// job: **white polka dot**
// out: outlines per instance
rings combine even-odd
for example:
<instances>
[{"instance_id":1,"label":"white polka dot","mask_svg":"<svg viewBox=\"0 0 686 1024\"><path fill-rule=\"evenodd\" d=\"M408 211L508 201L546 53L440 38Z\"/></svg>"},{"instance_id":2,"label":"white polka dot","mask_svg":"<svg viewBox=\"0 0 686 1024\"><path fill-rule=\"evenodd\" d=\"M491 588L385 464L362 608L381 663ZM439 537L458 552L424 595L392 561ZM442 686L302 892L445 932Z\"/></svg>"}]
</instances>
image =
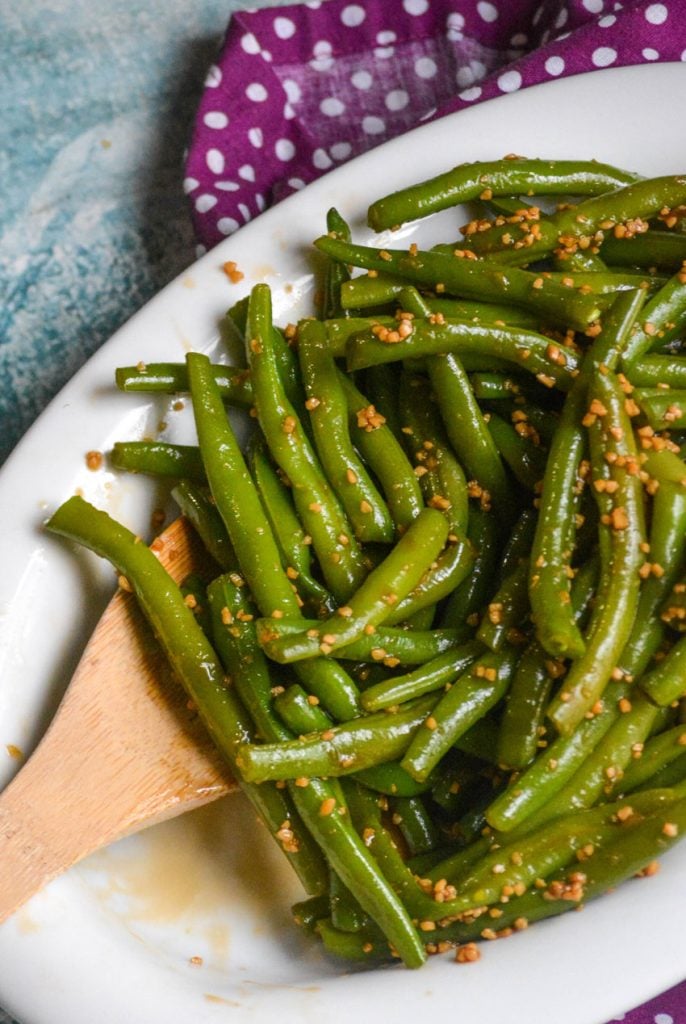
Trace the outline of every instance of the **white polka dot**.
<instances>
[{"instance_id":1,"label":"white polka dot","mask_svg":"<svg viewBox=\"0 0 686 1024\"><path fill-rule=\"evenodd\" d=\"M482 90L480 86L475 86L462 91L458 94L459 98L465 101L471 102L479 98L482 94Z\"/></svg>"},{"instance_id":2,"label":"white polka dot","mask_svg":"<svg viewBox=\"0 0 686 1024\"><path fill-rule=\"evenodd\" d=\"M197 179L190 177L186 177L183 181L183 191L187 194L191 192L199 186L199 182Z\"/></svg>"},{"instance_id":3,"label":"white polka dot","mask_svg":"<svg viewBox=\"0 0 686 1024\"><path fill-rule=\"evenodd\" d=\"M324 72L329 70L333 67L335 62L330 53L322 53L314 57L309 63L312 69L319 72Z\"/></svg>"},{"instance_id":4,"label":"white polka dot","mask_svg":"<svg viewBox=\"0 0 686 1024\"><path fill-rule=\"evenodd\" d=\"M241 166L238 170L238 175L244 180L255 182L255 172L253 166L248 164L246 164Z\"/></svg>"},{"instance_id":5,"label":"white polka dot","mask_svg":"<svg viewBox=\"0 0 686 1024\"><path fill-rule=\"evenodd\" d=\"M240 226L236 220L230 217L222 217L217 222L217 229L224 235L228 235L237 230Z\"/></svg>"},{"instance_id":6,"label":"white polka dot","mask_svg":"<svg viewBox=\"0 0 686 1024\"><path fill-rule=\"evenodd\" d=\"M222 80L222 72L216 65L212 65L208 71L204 83L206 87L215 88L219 86Z\"/></svg>"},{"instance_id":7,"label":"white polka dot","mask_svg":"<svg viewBox=\"0 0 686 1024\"><path fill-rule=\"evenodd\" d=\"M296 103L302 96L301 89L298 83L291 79L285 79L282 84L285 92L290 103Z\"/></svg>"},{"instance_id":8,"label":"white polka dot","mask_svg":"<svg viewBox=\"0 0 686 1024\"><path fill-rule=\"evenodd\" d=\"M305 187L305 183L302 179L298 178L289 178L288 181L288 185L294 189L299 190Z\"/></svg>"},{"instance_id":9,"label":"white polka dot","mask_svg":"<svg viewBox=\"0 0 686 1024\"><path fill-rule=\"evenodd\" d=\"M615 24L617 19L615 14L610 14L604 16L598 20L598 26L604 28L610 27Z\"/></svg>"},{"instance_id":10,"label":"white polka dot","mask_svg":"<svg viewBox=\"0 0 686 1024\"><path fill-rule=\"evenodd\" d=\"M296 28L295 24L291 19L284 17L276 17L274 21L274 30L276 35L281 39L286 40L290 38L295 34Z\"/></svg>"},{"instance_id":11,"label":"white polka dot","mask_svg":"<svg viewBox=\"0 0 686 1024\"><path fill-rule=\"evenodd\" d=\"M652 48L646 48L642 50L642 55L646 61L647 60L651 61L658 60L660 55L658 51Z\"/></svg>"},{"instance_id":12,"label":"white polka dot","mask_svg":"<svg viewBox=\"0 0 686 1024\"><path fill-rule=\"evenodd\" d=\"M284 119L288 120L292 119L296 117L296 113L290 103L286 103L284 106L283 113Z\"/></svg>"},{"instance_id":13,"label":"white polka dot","mask_svg":"<svg viewBox=\"0 0 686 1024\"><path fill-rule=\"evenodd\" d=\"M686 50L684 50L681 54L680 59L683 63L684 62L686 61Z\"/></svg>"},{"instance_id":14,"label":"white polka dot","mask_svg":"<svg viewBox=\"0 0 686 1024\"><path fill-rule=\"evenodd\" d=\"M585 9L591 13L600 13L603 9L604 4L603 0L583 0L583 5Z\"/></svg>"},{"instance_id":15,"label":"white polka dot","mask_svg":"<svg viewBox=\"0 0 686 1024\"><path fill-rule=\"evenodd\" d=\"M260 50L260 45L253 33L246 33L241 38L241 46L244 51L249 54L257 54Z\"/></svg>"},{"instance_id":16,"label":"white polka dot","mask_svg":"<svg viewBox=\"0 0 686 1024\"><path fill-rule=\"evenodd\" d=\"M340 15L341 22L348 27L357 27L366 19L366 13L364 8L357 4L352 4L345 7L342 11Z\"/></svg>"},{"instance_id":17,"label":"white polka dot","mask_svg":"<svg viewBox=\"0 0 686 1024\"><path fill-rule=\"evenodd\" d=\"M381 118L370 115L363 118L362 125L363 130L366 134L373 135L382 134L385 130L385 123Z\"/></svg>"},{"instance_id":18,"label":"white polka dot","mask_svg":"<svg viewBox=\"0 0 686 1024\"><path fill-rule=\"evenodd\" d=\"M452 41L457 41L463 39L463 31L465 24L465 20L463 15L458 13L452 13L448 15L446 23L447 38Z\"/></svg>"},{"instance_id":19,"label":"white polka dot","mask_svg":"<svg viewBox=\"0 0 686 1024\"><path fill-rule=\"evenodd\" d=\"M255 195L255 200L257 208L261 213L265 209L266 205L266 201L264 195L260 193Z\"/></svg>"},{"instance_id":20,"label":"white polka dot","mask_svg":"<svg viewBox=\"0 0 686 1024\"><path fill-rule=\"evenodd\" d=\"M213 129L223 129L229 124L229 118L225 113L218 111L211 111L204 114L203 121L206 126Z\"/></svg>"},{"instance_id":21,"label":"white polka dot","mask_svg":"<svg viewBox=\"0 0 686 1024\"><path fill-rule=\"evenodd\" d=\"M324 149L319 148L314 151L312 158L312 161L315 167L321 170L329 169L332 165L331 159Z\"/></svg>"},{"instance_id":22,"label":"white polka dot","mask_svg":"<svg viewBox=\"0 0 686 1024\"><path fill-rule=\"evenodd\" d=\"M340 116L345 110L345 105L342 101L335 97L327 97L320 102L319 107L320 110L325 116L332 117Z\"/></svg>"},{"instance_id":23,"label":"white polka dot","mask_svg":"<svg viewBox=\"0 0 686 1024\"><path fill-rule=\"evenodd\" d=\"M394 55L395 51L395 46L384 46L382 47L375 47L373 50L373 55L378 59L383 59L381 60L390 59Z\"/></svg>"},{"instance_id":24,"label":"white polka dot","mask_svg":"<svg viewBox=\"0 0 686 1024\"><path fill-rule=\"evenodd\" d=\"M221 151L215 148L207 150L206 157L206 163L209 169L215 174L220 174L224 171L225 163L225 159Z\"/></svg>"},{"instance_id":25,"label":"white polka dot","mask_svg":"<svg viewBox=\"0 0 686 1024\"><path fill-rule=\"evenodd\" d=\"M305 5L307 8L315 10L321 8L321 0L310 0Z\"/></svg>"},{"instance_id":26,"label":"white polka dot","mask_svg":"<svg viewBox=\"0 0 686 1024\"><path fill-rule=\"evenodd\" d=\"M248 138L251 144L256 148L260 148L263 146L264 138L262 129L258 127L254 127L248 130Z\"/></svg>"},{"instance_id":27,"label":"white polka dot","mask_svg":"<svg viewBox=\"0 0 686 1024\"><path fill-rule=\"evenodd\" d=\"M519 32L515 34L510 40L511 44L516 47L520 47L526 45L528 41L528 36L524 33Z\"/></svg>"},{"instance_id":28,"label":"white polka dot","mask_svg":"<svg viewBox=\"0 0 686 1024\"><path fill-rule=\"evenodd\" d=\"M413 16L419 16L425 13L428 9L429 5L428 0L403 0L403 9L409 14Z\"/></svg>"},{"instance_id":29,"label":"white polka dot","mask_svg":"<svg viewBox=\"0 0 686 1024\"><path fill-rule=\"evenodd\" d=\"M348 142L339 142L334 144L330 148L330 152L334 159L339 160L345 160L351 155L352 147Z\"/></svg>"},{"instance_id":30,"label":"white polka dot","mask_svg":"<svg viewBox=\"0 0 686 1024\"><path fill-rule=\"evenodd\" d=\"M437 66L434 60L429 57L421 57L415 61L414 70L417 76L422 79L432 79L437 73Z\"/></svg>"},{"instance_id":31,"label":"white polka dot","mask_svg":"<svg viewBox=\"0 0 686 1024\"><path fill-rule=\"evenodd\" d=\"M609 47L600 47L593 51L592 58L592 62L595 66L600 68L610 66L617 58L617 52L613 49Z\"/></svg>"},{"instance_id":32,"label":"white polka dot","mask_svg":"<svg viewBox=\"0 0 686 1024\"><path fill-rule=\"evenodd\" d=\"M470 66L464 66L459 68L456 75L456 79L457 85L461 88L467 87L473 84L475 77L473 70Z\"/></svg>"},{"instance_id":33,"label":"white polka dot","mask_svg":"<svg viewBox=\"0 0 686 1024\"><path fill-rule=\"evenodd\" d=\"M372 75L367 71L361 70L353 73L351 77L351 82L357 89L366 90L372 86L373 80Z\"/></svg>"},{"instance_id":34,"label":"white polka dot","mask_svg":"<svg viewBox=\"0 0 686 1024\"><path fill-rule=\"evenodd\" d=\"M197 258L199 258L207 252L207 248L203 245L199 243L195 247L195 253Z\"/></svg>"},{"instance_id":35,"label":"white polka dot","mask_svg":"<svg viewBox=\"0 0 686 1024\"><path fill-rule=\"evenodd\" d=\"M242 203L238 203L238 208L245 222L249 221L251 218L251 213L249 209L246 204Z\"/></svg>"},{"instance_id":36,"label":"white polka dot","mask_svg":"<svg viewBox=\"0 0 686 1024\"><path fill-rule=\"evenodd\" d=\"M563 58L559 56L550 56L545 63L545 69L551 76L559 76L564 70L565 66L565 62Z\"/></svg>"},{"instance_id":37,"label":"white polka dot","mask_svg":"<svg viewBox=\"0 0 686 1024\"><path fill-rule=\"evenodd\" d=\"M240 189L240 185L234 181L228 180L224 180L220 181L215 181L214 186L217 190L229 192L237 191Z\"/></svg>"},{"instance_id":38,"label":"white polka dot","mask_svg":"<svg viewBox=\"0 0 686 1024\"><path fill-rule=\"evenodd\" d=\"M216 196L204 193L200 195L195 201L195 209L200 213L205 213L214 207L218 201Z\"/></svg>"},{"instance_id":39,"label":"white polka dot","mask_svg":"<svg viewBox=\"0 0 686 1024\"><path fill-rule=\"evenodd\" d=\"M246 96L251 100L255 102L263 102L268 98L268 93L265 87L260 83L251 83L246 87L245 92Z\"/></svg>"},{"instance_id":40,"label":"white polka dot","mask_svg":"<svg viewBox=\"0 0 686 1024\"><path fill-rule=\"evenodd\" d=\"M388 110L393 111L399 111L405 108L409 102L409 95L405 90L397 89L388 93L385 98L385 104Z\"/></svg>"},{"instance_id":41,"label":"white polka dot","mask_svg":"<svg viewBox=\"0 0 686 1024\"><path fill-rule=\"evenodd\" d=\"M645 18L648 23L655 25L659 25L664 23L668 16L668 11L666 5L658 3L648 5L645 12Z\"/></svg>"},{"instance_id":42,"label":"white polka dot","mask_svg":"<svg viewBox=\"0 0 686 1024\"><path fill-rule=\"evenodd\" d=\"M320 40L315 43L313 48L313 52L315 56L319 56L327 54L331 54L332 50L332 44L327 40Z\"/></svg>"},{"instance_id":43,"label":"white polka dot","mask_svg":"<svg viewBox=\"0 0 686 1024\"><path fill-rule=\"evenodd\" d=\"M554 23L554 27L557 29L561 28L567 23L568 17L568 10L563 8L559 13Z\"/></svg>"},{"instance_id":44,"label":"white polka dot","mask_svg":"<svg viewBox=\"0 0 686 1024\"><path fill-rule=\"evenodd\" d=\"M670 1014L664 1013L659 1013L655 1015L654 1020L655 1024L674 1024L674 1019Z\"/></svg>"},{"instance_id":45,"label":"white polka dot","mask_svg":"<svg viewBox=\"0 0 686 1024\"><path fill-rule=\"evenodd\" d=\"M291 140L284 138L279 138L275 144L275 153L278 159L285 162L291 160L295 154L295 146Z\"/></svg>"},{"instance_id":46,"label":"white polka dot","mask_svg":"<svg viewBox=\"0 0 686 1024\"><path fill-rule=\"evenodd\" d=\"M522 81L521 73L515 70L509 70L500 75L497 80L497 84L501 91L507 93L516 91L521 87Z\"/></svg>"},{"instance_id":47,"label":"white polka dot","mask_svg":"<svg viewBox=\"0 0 686 1024\"><path fill-rule=\"evenodd\" d=\"M434 116L438 108L433 107L419 117L420 123L428 120Z\"/></svg>"},{"instance_id":48,"label":"white polka dot","mask_svg":"<svg viewBox=\"0 0 686 1024\"><path fill-rule=\"evenodd\" d=\"M395 32L390 30L385 30L378 33L376 37L376 41L381 45L385 45L393 43L397 40L397 36Z\"/></svg>"},{"instance_id":49,"label":"white polka dot","mask_svg":"<svg viewBox=\"0 0 686 1024\"><path fill-rule=\"evenodd\" d=\"M272 62L272 55L269 50L263 49L261 52L262 59L266 62Z\"/></svg>"},{"instance_id":50,"label":"white polka dot","mask_svg":"<svg viewBox=\"0 0 686 1024\"><path fill-rule=\"evenodd\" d=\"M477 11L480 17L487 23L491 23L497 20L498 16L498 11L494 4L481 0L477 5Z\"/></svg>"}]
</instances>

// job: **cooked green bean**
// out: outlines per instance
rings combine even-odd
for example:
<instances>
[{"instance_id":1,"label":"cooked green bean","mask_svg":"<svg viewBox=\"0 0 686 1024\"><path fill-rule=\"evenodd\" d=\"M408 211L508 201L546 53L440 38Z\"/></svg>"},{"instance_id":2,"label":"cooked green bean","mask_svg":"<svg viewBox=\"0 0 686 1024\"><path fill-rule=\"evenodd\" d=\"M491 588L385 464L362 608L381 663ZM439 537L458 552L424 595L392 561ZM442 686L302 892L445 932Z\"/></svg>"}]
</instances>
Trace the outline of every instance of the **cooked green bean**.
<instances>
[{"instance_id":1,"label":"cooked green bean","mask_svg":"<svg viewBox=\"0 0 686 1024\"><path fill-rule=\"evenodd\" d=\"M117 368L115 376L117 387L126 392L155 392L175 394L189 392L187 368L184 363L140 363L135 366ZM231 403L245 407L251 406L253 401L252 388L248 371L244 369L216 364L212 367L217 386L223 399Z\"/></svg>"},{"instance_id":2,"label":"cooked green bean","mask_svg":"<svg viewBox=\"0 0 686 1024\"><path fill-rule=\"evenodd\" d=\"M115 443L110 454L110 462L114 468L136 473L144 473L157 476L170 477L177 480L186 479L201 484L206 482L206 474L199 450L196 446L174 444L160 441L129 441Z\"/></svg>"}]
</instances>

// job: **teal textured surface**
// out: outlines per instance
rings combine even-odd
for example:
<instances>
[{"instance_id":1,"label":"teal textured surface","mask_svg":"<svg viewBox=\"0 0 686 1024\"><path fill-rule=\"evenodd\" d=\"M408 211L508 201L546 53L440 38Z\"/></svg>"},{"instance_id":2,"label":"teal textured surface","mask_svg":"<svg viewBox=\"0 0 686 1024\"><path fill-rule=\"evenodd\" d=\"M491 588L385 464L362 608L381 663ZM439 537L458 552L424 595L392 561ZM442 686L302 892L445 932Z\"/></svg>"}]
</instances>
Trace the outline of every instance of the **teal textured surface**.
<instances>
[{"instance_id":1,"label":"teal textured surface","mask_svg":"<svg viewBox=\"0 0 686 1024\"><path fill-rule=\"evenodd\" d=\"M87 358L139 307L195 258L195 243L182 186L184 151L207 68L215 57L235 0L205 0L191 5L175 0L150 0L142 5L130 0L60 0L50 3L0 5L0 405L0 463L46 404Z\"/></svg>"}]
</instances>

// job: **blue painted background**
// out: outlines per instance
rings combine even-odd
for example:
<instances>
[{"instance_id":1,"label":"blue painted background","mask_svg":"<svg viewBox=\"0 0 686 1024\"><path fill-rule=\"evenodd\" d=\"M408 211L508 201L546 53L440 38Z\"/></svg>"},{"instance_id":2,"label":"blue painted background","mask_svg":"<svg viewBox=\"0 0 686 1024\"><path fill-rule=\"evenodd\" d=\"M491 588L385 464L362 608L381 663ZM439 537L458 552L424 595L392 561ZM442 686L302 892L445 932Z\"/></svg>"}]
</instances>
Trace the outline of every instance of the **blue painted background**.
<instances>
[{"instance_id":1,"label":"blue painted background","mask_svg":"<svg viewBox=\"0 0 686 1024\"><path fill-rule=\"evenodd\" d=\"M141 305L195 258L195 245L181 185L183 154L207 66L216 54L230 14L241 5L234 0L56 0L31 3L0 3L0 464L48 401L94 350Z\"/></svg>"}]
</instances>

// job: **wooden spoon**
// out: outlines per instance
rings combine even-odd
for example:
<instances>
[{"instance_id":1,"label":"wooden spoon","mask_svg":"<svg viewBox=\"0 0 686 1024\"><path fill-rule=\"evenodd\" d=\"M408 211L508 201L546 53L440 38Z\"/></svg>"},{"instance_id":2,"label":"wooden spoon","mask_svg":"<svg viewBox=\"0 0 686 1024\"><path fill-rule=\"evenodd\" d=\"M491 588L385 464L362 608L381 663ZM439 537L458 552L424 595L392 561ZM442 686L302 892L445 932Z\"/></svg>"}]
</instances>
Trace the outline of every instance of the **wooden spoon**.
<instances>
[{"instance_id":1,"label":"wooden spoon","mask_svg":"<svg viewBox=\"0 0 686 1024\"><path fill-rule=\"evenodd\" d=\"M13 913L46 883L91 852L141 828L217 799L236 787L198 719L188 708L185 693L174 677L132 595L119 591L108 605L87 646L53 722L33 755L0 797L0 922ZM160 560L177 582L207 564L208 558L185 519L177 519L161 536Z\"/></svg>"}]
</instances>

